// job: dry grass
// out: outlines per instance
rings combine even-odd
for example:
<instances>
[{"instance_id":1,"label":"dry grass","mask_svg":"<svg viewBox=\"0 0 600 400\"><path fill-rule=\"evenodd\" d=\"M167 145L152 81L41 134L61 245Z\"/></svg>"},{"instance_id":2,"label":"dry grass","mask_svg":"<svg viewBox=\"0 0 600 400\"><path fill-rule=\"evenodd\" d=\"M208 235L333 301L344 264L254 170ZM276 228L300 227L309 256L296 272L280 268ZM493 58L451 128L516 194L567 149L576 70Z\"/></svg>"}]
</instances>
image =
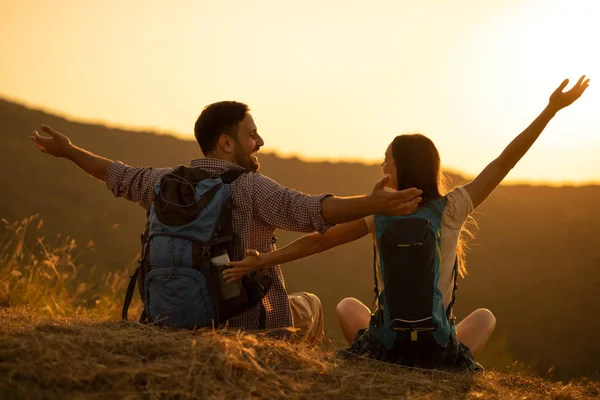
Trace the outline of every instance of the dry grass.
<instances>
[{"instance_id":1,"label":"dry grass","mask_svg":"<svg viewBox=\"0 0 600 400\"><path fill-rule=\"evenodd\" d=\"M129 280L129 274L132 270L131 265L116 272L105 273L96 277L95 267L88 268L78 262L78 258L86 251L94 251L94 245L91 241L81 249L72 238L59 236L52 242L39 235L44 222L36 214L23 220L11 223L2 218L5 234L0 239L0 306L27 305L37 309L42 313L53 316L94 316L106 318L115 318L119 316L124 293Z\"/></svg>"},{"instance_id":2,"label":"dry grass","mask_svg":"<svg viewBox=\"0 0 600 400\"><path fill-rule=\"evenodd\" d=\"M564 385L521 374L505 374L493 372L472 376L438 372L413 370L367 360L342 360L329 351L237 332L177 331L130 323L71 317L54 317L42 316L34 311L18 307L0 310L0 391L3 399L68 399L72 398L175 399L292 399L307 398L330 399L370 399L393 398L437 399L472 398L476 399L519 398L589 399L600 395L600 383L591 381L580 381Z\"/></svg>"},{"instance_id":3,"label":"dry grass","mask_svg":"<svg viewBox=\"0 0 600 400\"><path fill-rule=\"evenodd\" d=\"M42 239L33 238L33 245L27 246L26 232L37 218L33 217L16 224L5 223L8 233L0 242L0 297L3 306L0 310L0 399L260 399L376 399L385 398L444 399L543 398L566 399L586 399L600 396L600 385L597 381L581 380L567 384L551 382L524 374L508 374L489 372L475 376L409 369L368 360L344 360L324 348L273 340L266 337L235 332L179 331L142 325L136 323L107 320L118 316L124 290L128 280L126 271L104 275L98 285L83 284L74 241L66 238L49 245Z\"/></svg>"}]
</instances>

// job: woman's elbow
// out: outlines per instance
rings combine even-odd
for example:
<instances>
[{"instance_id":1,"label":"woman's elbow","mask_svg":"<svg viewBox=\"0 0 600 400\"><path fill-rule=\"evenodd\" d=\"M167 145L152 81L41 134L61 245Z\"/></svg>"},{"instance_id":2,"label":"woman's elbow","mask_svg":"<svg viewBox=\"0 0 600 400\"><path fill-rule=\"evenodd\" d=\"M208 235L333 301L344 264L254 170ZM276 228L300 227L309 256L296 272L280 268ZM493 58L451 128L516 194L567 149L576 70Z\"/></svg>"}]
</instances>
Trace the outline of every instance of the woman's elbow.
<instances>
[{"instance_id":1,"label":"woman's elbow","mask_svg":"<svg viewBox=\"0 0 600 400\"><path fill-rule=\"evenodd\" d=\"M316 233L314 239L312 249L313 247L313 252L314 254L323 252L330 249L330 248L334 247L334 245L330 239L329 240L326 236Z\"/></svg>"}]
</instances>

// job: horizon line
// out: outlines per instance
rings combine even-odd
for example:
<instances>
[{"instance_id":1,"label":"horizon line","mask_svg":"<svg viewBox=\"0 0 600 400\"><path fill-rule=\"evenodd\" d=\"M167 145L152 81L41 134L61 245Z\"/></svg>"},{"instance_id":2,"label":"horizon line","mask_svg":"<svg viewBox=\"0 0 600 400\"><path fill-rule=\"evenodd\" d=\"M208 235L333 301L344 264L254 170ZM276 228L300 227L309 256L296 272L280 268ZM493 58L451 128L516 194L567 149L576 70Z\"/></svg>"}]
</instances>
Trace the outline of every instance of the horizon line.
<instances>
[{"instance_id":1,"label":"horizon line","mask_svg":"<svg viewBox=\"0 0 600 400\"><path fill-rule=\"evenodd\" d=\"M170 136L180 140L194 142L188 135L154 126L146 126L111 122L107 120L97 119L88 119L74 115L45 106L37 105L29 101L10 96L0 92L0 100L15 104L31 110L41 112L76 123L100 126L112 129L117 129L134 133L151 133L159 135ZM328 158L315 156L309 156L274 149L272 150L262 150L263 154L268 155L272 155L281 159L297 159L300 161L309 163L360 164L367 166L374 166L381 163L375 159L372 160L359 157L332 157ZM521 186L523 185L545 187L575 187L600 186L600 179L596 180L580 181L567 180L553 181L541 179L528 179L508 178L503 181L501 185L508 186ZM473 180L475 176L467 173L455 167L445 167L442 172L458 175L468 180Z\"/></svg>"}]
</instances>

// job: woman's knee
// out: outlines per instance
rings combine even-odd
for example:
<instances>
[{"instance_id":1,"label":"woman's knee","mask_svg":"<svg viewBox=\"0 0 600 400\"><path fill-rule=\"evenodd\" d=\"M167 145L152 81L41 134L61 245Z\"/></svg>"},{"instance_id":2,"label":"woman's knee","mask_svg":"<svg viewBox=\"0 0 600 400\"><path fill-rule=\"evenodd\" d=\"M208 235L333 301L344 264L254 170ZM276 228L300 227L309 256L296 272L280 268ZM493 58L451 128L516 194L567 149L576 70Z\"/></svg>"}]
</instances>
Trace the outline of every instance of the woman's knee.
<instances>
[{"instance_id":1,"label":"woman's knee","mask_svg":"<svg viewBox=\"0 0 600 400\"><path fill-rule=\"evenodd\" d=\"M370 315L369 309L361 302L355 298L347 297L349 298L345 298L338 303L336 307L336 315L339 321L349 318L355 318L357 317L363 319L365 315Z\"/></svg>"},{"instance_id":2,"label":"woman's knee","mask_svg":"<svg viewBox=\"0 0 600 400\"><path fill-rule=\"evenodd\" d=\"M346 313L356 308L359 304L362 305L362 303L358 300L354 298L349 297L343 299L337 304L336 309L336 313L338 316Z\"/></svg>"},{"instance_id":3,"label":"woman's knee","mask_svg":"<svg viewBox=\"0 0 600 400\"><path fill-rule=\"evenodd\" d=\"M496 326L496 319L493 313L489 309L481 308L473 311L473 317L477 318L478 324L485 327L491 335L494 330Z\"/></svg>"}]
</instances>

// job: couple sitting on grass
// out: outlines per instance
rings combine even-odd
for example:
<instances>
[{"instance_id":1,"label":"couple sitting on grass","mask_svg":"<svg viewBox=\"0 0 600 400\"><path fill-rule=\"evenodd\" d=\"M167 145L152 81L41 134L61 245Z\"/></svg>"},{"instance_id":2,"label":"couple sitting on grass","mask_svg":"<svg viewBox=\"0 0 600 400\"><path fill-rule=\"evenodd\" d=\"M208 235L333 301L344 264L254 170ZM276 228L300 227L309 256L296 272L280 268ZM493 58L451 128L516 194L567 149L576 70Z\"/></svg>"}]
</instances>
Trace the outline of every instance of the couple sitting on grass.
<instances>
[{"instance_id":1,"label":"couple sitting on grass","mask_svg":"<svg viewBox=\"0 0 600 400\"><path fill-rule=\"evenodd\" d=\"M489 310L479 308L455 326L452 310L457 279L466 272L461 250L461 229L472 212L485 200L529 149L556 113L579 98L589 85L583 76L571 90L564 92L568 79L555 90L543 112L494 160L471 182L446 193L440 184L440 157L432 141L420 134L396 136L387 148L382 168L384 176L370 194L346 198L325 194L313 196L289 189L258 173L259 165L256 153L264 144L246 105L238 102L220 102L209 105L202 112L195 125L195 136L205 157L192 160L189 167L165 168L133 167L91 153L72 144L66 136L44 125L41 130L50 136L42 136L35 132L31 139L42 152L69 159L89 174L105 182L114 195L140 204L148 212L148 226L143 236L140 263L129 286L123 314L124 318L137 280L144 306L141 320L156 324L179 327L224 327L254 331L265 330L315 343L324 337L322 308L318 297L307 292L287 294L280 264L318 253L371 234L375 250L374 277L377 304L373 312L355 298L342 299L335 310L352 354L415 367L469 371L482 369L473 357L483 348L495 327L496 320ZM307 232L305 236L275 251L274 229Z\"/></svg>"}]
</instances>

